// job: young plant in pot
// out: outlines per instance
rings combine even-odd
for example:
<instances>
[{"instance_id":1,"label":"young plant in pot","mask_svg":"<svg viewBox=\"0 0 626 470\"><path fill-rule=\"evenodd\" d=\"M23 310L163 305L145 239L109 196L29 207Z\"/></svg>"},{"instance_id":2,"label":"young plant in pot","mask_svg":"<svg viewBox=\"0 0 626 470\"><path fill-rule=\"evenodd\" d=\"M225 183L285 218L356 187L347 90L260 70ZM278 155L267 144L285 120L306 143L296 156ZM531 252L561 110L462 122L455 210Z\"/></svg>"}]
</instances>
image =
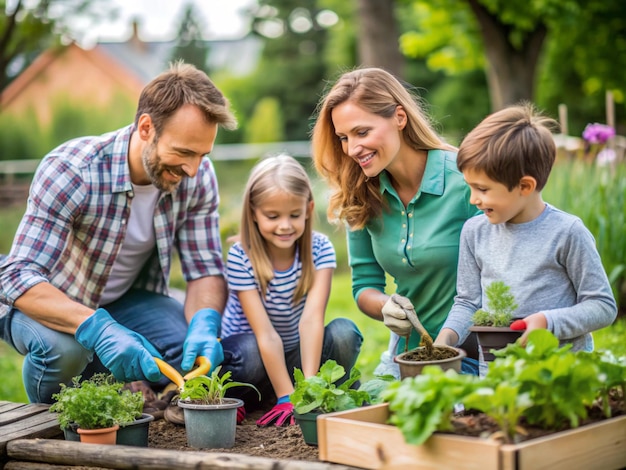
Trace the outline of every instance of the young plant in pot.
<instances>
[{"instance_id":1,"label":"young plant in pot","mask_svg":"<svg viewBox=\"0 0 626 470\"><path fill-rule=\"evenodd\" d=\"M232 374L229 370L220 377L219 373L222 366L218 366L209 376L203 375L191 378L185 382L177 403L184 411L184 419L188 445L195 448L230 448L234 446L236 431L236 419L237 409L245 404L241 399L225 397L227 390L233 387L244 386L252 388L256 391L261 399L260 391L253 385L248 383L236 382L230 379Z\"/></svg>"},{"instance_id":2,"label":"young plant in pot","mask_svg":"<svg viewBox=\"0 0 626 470\"><path fill-rule=\"evenodd\" d=\"M522 320L514 321L514 314L518 306L514 297L510 292L510 287L501 281L495 281L486 287L485 293L487 297L487 309L480 309L475 312L472 318L473 326L470 327L470 331L475 332L486 362L492 362L495 357L491 350L499 350L516 341L521 335L525 327Z\"/></svg>"},{"instance_id":3,"label":"young plant in pot","mask_svg":"<svg viewBox=\"0 0 626 470\"><path fill-rule=\"evenodd\" d=\"M305 442L310 445L317 445L317 417L321 414L352 409L368 404L380 403L380 395L390 382L395 379L391 376L383 376L361 383L358 388L353 388L362 375L357 368L353 367L348 378L341 384L336 383L346 375L345 369L333 360L328 360L320 368L319 372L314 376L306 378L301 370L296 368L294 372L295 385L290 400L294 407L294 415L296 422L301 428Z\"/></svg>"},{"instance_id":4,"label":"young plant in pot","mask_svg":"<svg viewBox=\"0 0 626 470\"><path fill-rule=\"evenodd\" d=\"M112 375L103 373L97 373L90 379L81 381L79 376L72 378L72 385L61 384L61 390L53 396L54 402L49 411L58 413L57 418L63 431L74 430L78 433L80 442L94 442L108 444L116 444L118 429L133 422L142 417L143 401L143 396L141 392L132 392L123 388L124 384L116 381Z\"/></svg>"},{"instance_id":5,"label":"young plant in pot","mask_svg":"<svg viewBox=\"0 0 626 470\"><path fill-rule=\"evenodd\" d=\"M404 311L413 328L421 335L421 342L419 347L412 350L408 350L394 357L394 361L399 365L401 379L408 377L413 377L420 374L423 368L429 365L435 365L441 367L443 370L452 369L460 373L462 360L467 355L462 349L441 345L434 345L432 338L420 322L412 304L405 298L394 293L391 297ZM408 337L406 343L408 346Z\"/></svg>"}]
</instances>

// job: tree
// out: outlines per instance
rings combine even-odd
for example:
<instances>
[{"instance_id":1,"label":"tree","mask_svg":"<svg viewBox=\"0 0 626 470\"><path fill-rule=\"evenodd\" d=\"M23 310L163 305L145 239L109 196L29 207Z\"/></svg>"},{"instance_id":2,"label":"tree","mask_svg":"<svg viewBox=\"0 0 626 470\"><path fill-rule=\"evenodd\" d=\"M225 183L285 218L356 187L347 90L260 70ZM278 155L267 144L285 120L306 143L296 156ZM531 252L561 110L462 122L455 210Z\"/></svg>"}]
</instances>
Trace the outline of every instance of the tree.
<instances>
[{"instance_id":1,"label":"tree","mask_svg":"<svg viewBox=\"0 0 626 470\"><path fill-rule=\"evenodd\" d=\"M207 63L207 59L210 48L208 42L203 40L201 32L205 29L200 20L201 16L192 3L190 3L185 6L177 36L177 42L170 59L174 61L181 59L185 62L193 65L209 74L209 69Z\"/></svg>"},{"instance_id":2,"label":"tree","mask_svg":"<svg viewBox=\"0 0 626 470\"><path fill-rule=\"evenodd\" d=\"M359 40L359 54L361 65L381 67L400 78L404 76L405 59L400 51L398 41L399 33L394 12L395 0L358 0Z\"/></svg>"},{"instance_id":3,"label":"tree","mask_svg":"<svg viewBox=\"0 0 626 470\"><path fill-rule=\"evenodd\" d=\"M529 2L525 0L436 0L427 3L422 0L410 0L418 26L417 31L409 32L400 40L404 51L410 56L429 57L431 65L456 73L481 66L485 68L488 83L492 109L496 110L521 100L532 100L534 94L535 78L541 52L550 26L558 19L571 19L577 14L576 1L544 0ZM486 60L480 58L483 52Z\"/></svg>"},{"instance_id":4,"label":"tree","mask_svg":"<svg viewBox=\"0 0 626 470\"><path fill-rule=\"evenodd\" d=\"M0 0L0 9L3 13L0 17L0 90L4 89L10 82L17 75L32 62L37 55L46 49L57 44L79 40L93 21L114 15L117 11L105 0L40 0L34 3L21 0L10 2L6 0ZM78 18L87 20L81 28L76 28L72 22Z\"/></svg>"},{"instance_id":5,"label":"tree","mask_svg":"<svg viewBox=\"0 0 626 470\"><path fill-rule=\"evenodd\" d=\"M285 139L290 140L304 140L308 138L311 124L309 119L313 112L323 88L326 77L326 69L323 58L323 53L328 36L328 29L320 20L320 10L317 0L259 0L258 6L253 13L252 30L263 37L265 44L258 70L255 73L257 79L255 83L258 99L265 97L275 98L279 102L285 125Z\"/></svg>"}]
</instances>

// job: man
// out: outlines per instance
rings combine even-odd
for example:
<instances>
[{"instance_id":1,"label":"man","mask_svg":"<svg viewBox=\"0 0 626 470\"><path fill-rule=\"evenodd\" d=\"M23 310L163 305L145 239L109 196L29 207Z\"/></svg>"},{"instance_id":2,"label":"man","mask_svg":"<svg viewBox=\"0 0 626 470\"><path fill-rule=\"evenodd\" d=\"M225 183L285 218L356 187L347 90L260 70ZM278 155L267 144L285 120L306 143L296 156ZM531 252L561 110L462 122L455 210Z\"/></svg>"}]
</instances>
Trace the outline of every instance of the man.
<instances>
[{"instance_id":1,"label":"man","mask_svg":"<svg viewBox=\"0 0 626 470\"><path fill-rule=\"evenodd\" d=\"M26 391L30 402L50 403L62 383L69 383L74 375L90 376L95 372L110 370L119 381L166 381L152 357L160 357L183 371L191 369L197 356L208 356L213 368L223 362L223 349L217 340L226 296L218 216L219 193L213 166L204 156L212 151L219 126L232 130L238 125L226 99L205 74L189 64L179 62L150 82L141 92L134 124L102 136L74 139L51 151L42 161L33 179L27 210L18 229L10 254L0 263L0 336L25 356L23 371ZM173 248L177 248L187 286L184 304L167 295Z\"/></svg>"}]
</instances>

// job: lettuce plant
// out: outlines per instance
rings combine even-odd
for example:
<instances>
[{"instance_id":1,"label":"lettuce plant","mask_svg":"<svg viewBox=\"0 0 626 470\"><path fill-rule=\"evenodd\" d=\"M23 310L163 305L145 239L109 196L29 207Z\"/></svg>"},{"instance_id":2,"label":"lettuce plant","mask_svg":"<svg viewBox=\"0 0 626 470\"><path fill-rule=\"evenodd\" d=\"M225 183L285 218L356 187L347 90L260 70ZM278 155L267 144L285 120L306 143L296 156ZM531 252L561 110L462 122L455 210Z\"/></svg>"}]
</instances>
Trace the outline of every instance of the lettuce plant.
<instances>
[{"instance_id":1,"label":"lettuce plant","mask_svg":"<svg viewBox=\"0 0 626 470\"><path fill-rule=\"evenodd\" d=\"M515 442L523 423L551 430L559 430L567 426L576 427L588 416L589 409L600 402L606 418L610 417L609 395L621 397L623 407L626 382L626 358L614 358L606 354L571 351L571 344L560 347L558 339L548 330L531 330L525 348L513 342L497 353L483 380L449 371L444 372L433 366L425 367L422 375L393 384L383 394L383 400L389 402L390 422L399 427L408 443L421 444L435 431L451 430L451 417L457 404L461 403L467 409L482 411L496 421L506 442Z\"/></svg>"},{"instance_id":2,"label":"lettuce plant","mask_svg":"<svg viewBox=\"0 0 626 470\"><path fill-rule=\"evenodd\" d=\"M392 378L384 376L364 383L357 388L352 388L361 376L360 370L353 367L348 378L342 383L338 385L338 381L345 376L345 369L333 360L328 360L320 368L319 372L314 376L305 378L303 372L297 367L294 371L295 386L290 398L296 412L300 414L316 411L324 413L347 410L361 406L365 403L374 403L378 401L378 397Z\"/></svg>"}]
</instances>

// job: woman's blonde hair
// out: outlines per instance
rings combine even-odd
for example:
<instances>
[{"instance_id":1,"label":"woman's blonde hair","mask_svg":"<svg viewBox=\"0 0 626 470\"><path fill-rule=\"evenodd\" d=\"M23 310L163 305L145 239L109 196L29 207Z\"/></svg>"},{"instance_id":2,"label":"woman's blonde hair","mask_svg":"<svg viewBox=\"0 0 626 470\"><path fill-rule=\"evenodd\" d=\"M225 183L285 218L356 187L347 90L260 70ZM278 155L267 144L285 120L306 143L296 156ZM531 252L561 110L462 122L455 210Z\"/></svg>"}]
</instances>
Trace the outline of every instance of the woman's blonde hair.
<instances>
[{"instance_id":1,"label":"woman's blonde hair","mask_svg":"<svg viewBox=\"0 0 626 470\"><path fill-rule=\"evenodd\" d=\"M343 152L341 144L336 134L331 114L334 108L347 101L351 101L366 111L388 119L393 116L398 106L403 106L407 116L407 124L402 132L405 142L414 150L447 149L453 150L453 147L445 143L435 131L428 116L422 110L419 97L414 95L397 79L391 74L380 68L363 68L344 73L318 104L316 122L312 132L312 150L315 167L319 174L326 179L334 190L330 197L328 208L328 218L332 221L344 221L353 229L363 228L370 219L381 215L384 205L380 190L378 177L367 178L357 163Z\"/></svg>"},{"instance_id":2,"label":"woman's blonde hair","mask_svg":"<svg viewBox=\"0 0 626 470\"><path fill-rule=\"evenodd\" d=\"M280 192L303 198L308 202L313 201L313 194L310 180L305 170L297 160L287 155L278 155L261 160L252 169L244 192L240 239L241 243L249 258L263 296L266 292L268 284L274 278L274 270L268 254L267 243L260 233L254 218L254 210L265 201L267 197ZM313 213L306 219L304 232L296 243L296 249L299 253L300 260L302 265L301 272L294 295L294 305L308 292L313 282L314 274L314 266L312 252L312 223Z\"/></svg>"}]
</instances>

